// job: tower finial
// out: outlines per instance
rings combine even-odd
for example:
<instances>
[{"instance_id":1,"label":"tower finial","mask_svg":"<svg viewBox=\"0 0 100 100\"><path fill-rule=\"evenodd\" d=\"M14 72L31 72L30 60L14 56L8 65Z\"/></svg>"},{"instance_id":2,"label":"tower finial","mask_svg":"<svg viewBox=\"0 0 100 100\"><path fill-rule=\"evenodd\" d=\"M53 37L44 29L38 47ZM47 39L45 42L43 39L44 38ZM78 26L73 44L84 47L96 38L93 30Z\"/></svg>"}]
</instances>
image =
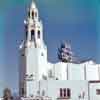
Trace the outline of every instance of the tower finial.
<instances>
[{"instance_id":1,"label":"tower finial","mask_svg":"<svg viewBox=\"0 0 100 100\"><path fill-rule=\"evenodd\" d=\"M36 5L34 0L32 0L31 7L32 8L36 8Z\"/></svg>"}]
</instances>

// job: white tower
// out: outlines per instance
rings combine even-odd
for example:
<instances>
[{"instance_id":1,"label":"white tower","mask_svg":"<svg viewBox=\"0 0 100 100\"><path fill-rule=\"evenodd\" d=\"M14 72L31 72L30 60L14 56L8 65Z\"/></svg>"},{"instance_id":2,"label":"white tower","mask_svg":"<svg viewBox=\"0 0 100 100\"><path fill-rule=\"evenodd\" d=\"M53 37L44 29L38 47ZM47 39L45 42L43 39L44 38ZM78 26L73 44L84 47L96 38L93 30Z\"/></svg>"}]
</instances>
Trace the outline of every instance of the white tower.
<instances>
[{"instance_id":1,"label":"white tower","mask_svg":"<svg viewBox=\"0 0 100 100\"><path fill-rule=\"evenodd\" d=\"M41 20L39 18L38 10L34 2L35 1L32 1L31 6L30 6L28 11L27 18L24 22L25 26L25 32L26 34L24 42L21 44L20 49L21 57L20 62L21 60L20 67L20 87L19 91L21 96L29 96L33 95L34 91L33 89L35 88L34 81L37 81L43 79L43 78L46 79L47 75L46 76L47 66L47 48L44 43L43 38L43 26Z\"/></svg>"}]
</instances>

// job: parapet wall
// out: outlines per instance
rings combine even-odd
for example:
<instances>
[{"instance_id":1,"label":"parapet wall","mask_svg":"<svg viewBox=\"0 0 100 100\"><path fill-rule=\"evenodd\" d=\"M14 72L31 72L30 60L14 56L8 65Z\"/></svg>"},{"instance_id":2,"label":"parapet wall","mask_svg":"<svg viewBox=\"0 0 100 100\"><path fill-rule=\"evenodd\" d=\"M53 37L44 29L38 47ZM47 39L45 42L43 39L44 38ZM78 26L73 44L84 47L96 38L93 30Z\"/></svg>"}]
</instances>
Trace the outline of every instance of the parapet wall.
<instances>
[{"instance_id":1,"label":"parapet wall","mask_svg":"<svg viewBox=\"0 0 100 100\"><path fill-rule=\"evenodd\" d=\"M52 71L53 71L55 77L60 80L89 80L87 81L94 80L100 80L100 65L98 64L83 63L80 64L68 63L59 62L59 63L54 64Z\"/></svg>"}]
</instances>

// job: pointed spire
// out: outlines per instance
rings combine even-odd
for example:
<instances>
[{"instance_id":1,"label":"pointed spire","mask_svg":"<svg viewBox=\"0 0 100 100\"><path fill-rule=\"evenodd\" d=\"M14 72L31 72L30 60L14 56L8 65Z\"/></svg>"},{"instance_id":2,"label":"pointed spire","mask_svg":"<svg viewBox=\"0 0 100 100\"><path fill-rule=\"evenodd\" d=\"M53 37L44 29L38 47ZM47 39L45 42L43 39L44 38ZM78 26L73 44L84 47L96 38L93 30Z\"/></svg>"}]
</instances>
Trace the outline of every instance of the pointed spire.
<instances>
[{"instance_id":1,"label":"pointed spire","mask_svg":"<svg viewBox=\"0 0 100 100\"><path fill-rule=\"evenodd\" d=\"M36 8L36 5L34 0L32 0L31 7L32 8Z\"/></svg>"}]
</instances>

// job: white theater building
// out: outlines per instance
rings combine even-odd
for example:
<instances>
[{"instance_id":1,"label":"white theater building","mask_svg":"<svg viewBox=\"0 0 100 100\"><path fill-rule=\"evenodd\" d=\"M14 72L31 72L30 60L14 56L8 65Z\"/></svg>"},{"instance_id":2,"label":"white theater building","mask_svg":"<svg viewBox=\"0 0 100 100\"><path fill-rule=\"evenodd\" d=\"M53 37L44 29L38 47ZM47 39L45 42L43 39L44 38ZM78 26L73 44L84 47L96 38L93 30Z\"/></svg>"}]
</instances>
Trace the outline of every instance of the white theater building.
<instances>
[{"instance_id":1,"label":"white theater building","mask_svg":"<svg viewBox=\"0 0 100 100\"><path fill-rule=\"evenodd\" d=\"M19 89L19 93L22 99L31 100L100 100L100 65L95 63L92 61L88 61L81 63L75 64L77 63L71 63L59 62L55 64L48 62L47 57L47 47L43 39L43 25L41 20L39 17L39 13L35 3L32 0L31 6L30 6L28 11L27 18L24 22L25 24L25 39L20 46L20 71Z\"/></svg>"}]
</instances>

